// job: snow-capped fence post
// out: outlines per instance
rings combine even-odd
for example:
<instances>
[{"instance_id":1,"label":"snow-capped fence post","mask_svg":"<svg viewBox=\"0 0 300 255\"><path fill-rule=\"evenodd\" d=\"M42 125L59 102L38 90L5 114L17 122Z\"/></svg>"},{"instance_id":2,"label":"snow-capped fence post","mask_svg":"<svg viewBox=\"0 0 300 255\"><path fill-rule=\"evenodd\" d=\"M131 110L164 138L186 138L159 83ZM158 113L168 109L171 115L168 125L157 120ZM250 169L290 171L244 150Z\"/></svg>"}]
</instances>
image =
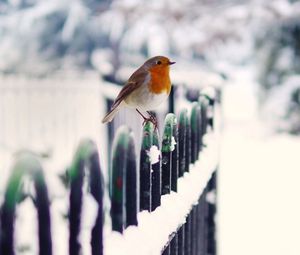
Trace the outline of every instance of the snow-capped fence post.
<instances>
[{"instance_id":1,"label":"snow-capped fence post","mask_svg":"<svg viewBox=\"0 0 300 255\"><path fill-rule=\"evenodd\" d=\"M92 230L91 241L91 249L93 255L103 255L103 190L104 190L102 177L100 168L98 152L95 144L90 140L85 140L80 143L68 172L70 180L70 197L69 220L70 231L69 244L69 254L72 255L81 254L81 245L79 242L78 237L80 230L82 203L82 198L83 194L82 189L84 181L85 170L89 169L89 183L90 191L98 206L95 224Z\"/></svg>"},{"instance_id":2,"label":"snow-capped fence post","mask_svg":"<svg viewBox=\"0 0 300 255\"><path fill-rule=\"evenodd\" d=\"M1 251L2 255L14 255L14 227L16 210L16 206L24 196L22 186L25 176L29 176L33 180L35 189L35 196L34 201L38 214L38 225L39 247L39 255L52 255L51 223L49 205L48 193L41 164L35 155L29 152L22 152L17 159L15 164L12 169L12 173L9 179L4 198L4 202L1 209Z\"/></svg>"},{"instance_id":3,"label":"snow-capped fence post","mask_svg":"<svg viewBox=\"0 0 300 255\"><path fill-rule=\"evenodd\" d=\"M155 129L153 133L153 145L152 145L155 150L158 150L155 152L159 154L155 156L154 154L155 158L154 162L151 162L152 166L152 204L151 208L153 212L157 207L161 205L161 153L159 150L160 146L158 145L160 144L159 137L158 129Z\"/></svg>"},{"instance_id":4,"label":"snow-capped fence post","mask_svg":"<svg viewBox=\"0 0 300 255\"><path fill-rule=\"evenodd\" d=\"M140 155L140 210L146 210L150 212L151 210L151 202L152 198L151 197L152 193L151 186L152 179L151 158L150 151L153 144L153 133L154 127L152 123L148 122L144 125L143 130L142 143Z\"/></svg>"}]
</instances>

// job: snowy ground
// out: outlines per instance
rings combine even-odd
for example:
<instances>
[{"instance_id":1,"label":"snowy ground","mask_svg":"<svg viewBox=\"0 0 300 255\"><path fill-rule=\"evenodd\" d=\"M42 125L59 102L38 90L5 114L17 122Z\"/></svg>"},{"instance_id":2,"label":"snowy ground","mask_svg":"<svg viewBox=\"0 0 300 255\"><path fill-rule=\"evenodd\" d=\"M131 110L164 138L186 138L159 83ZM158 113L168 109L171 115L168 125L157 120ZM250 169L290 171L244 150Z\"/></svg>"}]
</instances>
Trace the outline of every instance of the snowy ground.
<instances>
[{"instance_id":1,"label":"snowy ground","mask_svg":"<svg viewBox=\"0 0 300 255\"><path fill-rule=\"evenodd\" d=\"M259 120L255 100L255 85L251 80L251 73L242 70L236 73L236 82L228 85L224 91L224 129L221 156L221 168L219 172L219 211L218 215L219 231L219 255L300 255L299 239L300 233L300 205L299 200L300 188L299 181L300 177L299 164L300 138L287 135L272 134L266 127L263 120Z\"/></svg>"}]
</instances>

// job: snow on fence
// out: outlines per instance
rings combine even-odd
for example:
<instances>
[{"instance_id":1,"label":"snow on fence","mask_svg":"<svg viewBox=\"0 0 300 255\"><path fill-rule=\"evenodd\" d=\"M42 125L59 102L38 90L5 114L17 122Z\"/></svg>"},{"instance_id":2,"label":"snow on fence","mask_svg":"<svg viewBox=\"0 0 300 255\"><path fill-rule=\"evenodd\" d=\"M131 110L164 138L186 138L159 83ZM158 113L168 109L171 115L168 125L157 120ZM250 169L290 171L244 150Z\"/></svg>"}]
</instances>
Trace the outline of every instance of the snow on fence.
<instances>
[{"instance_id":1,"label":"snow on fence","mask_svg":"<svg viewBox=\"0 0 300 255\"><path fill-rule=\"evenodd\" d=\"M95 143L90 140L84 140L80 144L68 170L69 204L68 222L69 230L69 255L82 254L82 245L79 239L83 206L83 186L87 175L89 190L97 205L94 225L91 230L90 240L91 254L96 255L156 254L189 255L216 254L215 225L214 219L216 211L215 199L216 189L216 172L218 164L212 118L208 114L215 106L213 97L200 98L198 102L192 102L190 112L185 109L180 112L177 119L175 114L170 113L166 116L161 141L157 131L149 121L143 126L139 166L137 162L136 148L133 132L125 126L119 128L115 135L113 144L109 188L109 193L111 202L110 213L111 230L107 231L108 224L104 224L104 197L105 187L99 161L99 154ZM23 183L26 178L32 179L34 184L33 201L37 210L39 255L46 255L55 254L52 239L50 206L47 189L42 167L36 155L30 152L23 152L18 157L12 169L4 197L4 201L1 208L0 235L1 246L0 255L14 255L15 240L14 227L17 204L21 202L27 194L24 194Z\"/></svg>"}]
</instances>

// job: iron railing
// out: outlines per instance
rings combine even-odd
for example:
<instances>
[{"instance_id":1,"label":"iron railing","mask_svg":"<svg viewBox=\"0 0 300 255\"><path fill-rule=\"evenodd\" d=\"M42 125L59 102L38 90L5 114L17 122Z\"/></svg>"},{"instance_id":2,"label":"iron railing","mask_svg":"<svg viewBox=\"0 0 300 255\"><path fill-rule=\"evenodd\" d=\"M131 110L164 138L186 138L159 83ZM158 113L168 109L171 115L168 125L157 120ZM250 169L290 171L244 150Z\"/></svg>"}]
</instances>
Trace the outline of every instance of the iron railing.
<instances>
[{"instance_id":1,"label":"iron railing","mask_svg":"<svg viewBox=\"0 0 300 255\"><path fill-rule=\"evenodd\" d=\"M190 166L198 160L204 147L203 138L207 133L213 131L213 116L208 116L208 108L211 112L215 105L215 98L199 97L198 101L192 103L190 112L183 108L177 117L173 112L166 115L162 137L159 137L158 130L154 128L153 123L147 122L143 128L140 155L141 160L137 161L136 148L133 132L125 126L119 128L114 138L109 185L109 191L111 203L110 214L113 231L123 232L129 226L139 226L138 213L145 210L151 213L161 205L161 197L172 192L179 192L177 184L179 178L184 178L185 174L190 171ZM33 198L38 214L39 255L46 255L55 254L52 244L52 239L50 209L47 184L45 180L42 167L34 153L27 152L22 154L16 162L9 179L1 209L0 236L1 243L0 255L14 255L14 227L16 206L25 195L22 188L22 181L26 175L31 177L35 185L35 194ZM82 248L78 237L80 230L84 176L88 175L89 189L98 206L97 217L92 231L90 244L92 255L103 255L103 229L104 215L103 210L104 184L96 145L91 140L85 140L80 144L68 171L68 181L70 190L68 219L69 223L69 255L82 254ZM216 166L196 204L192 204L184 224L178 224L177 230L169 234L169 240L161 249L161 254L182 255L216 255L216 228L215 224L216 204L208 198L208 194L216 194Z\"/></svg>"}]
</instances>

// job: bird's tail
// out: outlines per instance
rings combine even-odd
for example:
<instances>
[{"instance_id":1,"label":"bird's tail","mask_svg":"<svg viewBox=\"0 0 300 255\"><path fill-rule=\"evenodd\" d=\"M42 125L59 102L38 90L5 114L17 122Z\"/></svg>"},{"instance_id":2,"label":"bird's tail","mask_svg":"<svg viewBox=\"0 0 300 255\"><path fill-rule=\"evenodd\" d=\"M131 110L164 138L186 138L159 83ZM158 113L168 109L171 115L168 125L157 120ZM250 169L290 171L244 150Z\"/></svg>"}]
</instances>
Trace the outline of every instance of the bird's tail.
<instances>
[{"instance_id":1,"label":"bird's tail","mask_svg":"<svg viewBox=\"0 0 300 255\"><path fill-rule=\"evenodd\" d=\"M116 105L112 107L112 108L105 116L102 120L102 124L103 123L111 122L115 116L118 111L120 110L120 105L121 107L122 103L120 103Z\"/></svg>"}]
</instances>

